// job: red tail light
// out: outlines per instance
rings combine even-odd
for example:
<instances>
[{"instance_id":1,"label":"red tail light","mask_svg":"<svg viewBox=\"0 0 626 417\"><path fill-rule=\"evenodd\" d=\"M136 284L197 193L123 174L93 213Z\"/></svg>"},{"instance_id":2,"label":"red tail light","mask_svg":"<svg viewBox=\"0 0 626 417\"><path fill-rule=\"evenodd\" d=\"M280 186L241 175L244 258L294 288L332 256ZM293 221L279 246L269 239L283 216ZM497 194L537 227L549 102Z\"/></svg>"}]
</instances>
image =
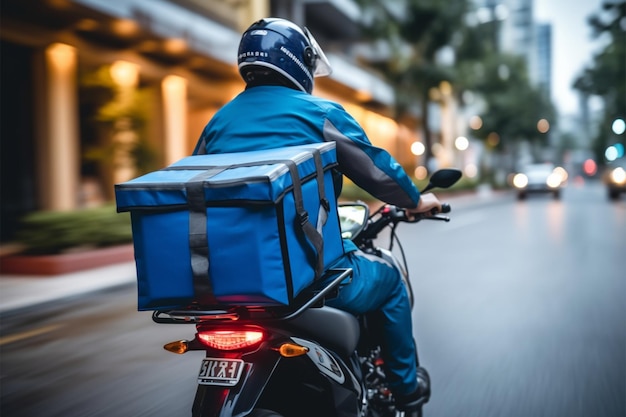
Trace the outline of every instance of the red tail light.
<instances>
[{"instance_id":1,"label":"red tail light","mask_svg":"<svg viewBox=\"0 0 626 417\"><path fill-rule=\"evenodd\" d=\"M205 345L214 349L223 350L235 350L247 348L255 345L261 342L264 338L264 334L261 330L254 328L243 328L239 329L230 330L218 329L198 330L198 339Z\"/></svg>"}]
</instances>

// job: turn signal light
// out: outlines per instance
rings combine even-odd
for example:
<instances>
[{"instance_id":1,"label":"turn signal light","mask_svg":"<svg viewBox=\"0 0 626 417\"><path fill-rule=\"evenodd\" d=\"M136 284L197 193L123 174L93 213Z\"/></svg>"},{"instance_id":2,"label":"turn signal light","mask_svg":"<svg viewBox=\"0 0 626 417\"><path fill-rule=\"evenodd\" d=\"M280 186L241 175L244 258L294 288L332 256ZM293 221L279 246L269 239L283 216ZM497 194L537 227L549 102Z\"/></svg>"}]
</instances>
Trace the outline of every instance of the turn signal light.
<instances>
[{"instance_id":1,"label":"turn signal light","mask_svg":"<svg viewBox=\"0 0 626 417\"><path fill-rule=\"evenodd\" d=\"M177 341L171 342L165 345L164 344L164 349L170 352L178 354L183 354L187 352L188 350L188 341L186 340L181 340Z\"/></svg>"},{"instance_id":2,"label":"turn signal light","mask_svg":"<svg viewBox=\"0 0 626 417\"><path fill-rule=\"evenodd\" d=\"M209 347L220 350L235 350L250 347L255 345L263 340L263 331L255 330L241 329L243 330L203 330L198 333L198 339L204 344Z\"/></svg>"},{"instance_id":3,"label":"turn signal light","mask_svg":"<svg viewBox=\"0 0 626 417\"><path fill-rule=\"evenodd\" d=\"M281 356L288 358L293 357L301 356L306 354L309 350L308 348L297 344L291 343L284 343L277 349Z\"/></svg>"}]
</instances>

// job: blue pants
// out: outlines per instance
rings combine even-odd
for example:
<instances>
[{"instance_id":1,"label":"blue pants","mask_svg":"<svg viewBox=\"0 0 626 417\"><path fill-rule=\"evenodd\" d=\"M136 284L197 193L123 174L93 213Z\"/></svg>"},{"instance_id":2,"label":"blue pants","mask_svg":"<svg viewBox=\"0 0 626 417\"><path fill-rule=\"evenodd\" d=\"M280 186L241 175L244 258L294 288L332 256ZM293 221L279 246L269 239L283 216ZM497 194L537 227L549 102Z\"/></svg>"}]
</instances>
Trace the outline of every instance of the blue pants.
<instances>
[{"instance_id":1,"label":"blue pants","mask_svg":"<svg viewBox=\"0 0 626 417\"><path fill-rule=\"evenodd\" d=\"M352 282L341 289L337 297L327 301L327 305L358 315L370 312L379 312L382 319L381 334L374 334L381 342L383 349L382 354L386 365L387 377L391 390L397 395L408 395L417 389L416 370L416 349L412 333L412 322L410 302L400 276L400 272L383 259L370 255L359 250L347 253L332 265L338 268L353 268Z\"/></svg>"}]
</instances>

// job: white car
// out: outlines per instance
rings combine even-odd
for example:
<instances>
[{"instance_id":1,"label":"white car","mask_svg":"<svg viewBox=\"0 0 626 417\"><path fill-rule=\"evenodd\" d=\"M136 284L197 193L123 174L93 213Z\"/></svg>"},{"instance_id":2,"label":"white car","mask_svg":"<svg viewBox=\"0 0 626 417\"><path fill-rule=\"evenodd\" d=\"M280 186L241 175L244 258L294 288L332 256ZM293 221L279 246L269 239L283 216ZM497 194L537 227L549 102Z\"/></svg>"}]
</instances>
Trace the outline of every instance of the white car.
<instances>
[{"instance_id":1,"label":"white car","mask_svg":"<svg viewBox=\"0 0 626 417\"><path fill-rule=\"evenodd\" d=\"M551 193L555 199L559 199L562 187L564 186L567 175L564 169L560 167L556 167L551 164L531 164L526 166L518 173L513 178L513 185L517 191L518 199L523 200L530 193Z\"/></svg>"}]
</instances>

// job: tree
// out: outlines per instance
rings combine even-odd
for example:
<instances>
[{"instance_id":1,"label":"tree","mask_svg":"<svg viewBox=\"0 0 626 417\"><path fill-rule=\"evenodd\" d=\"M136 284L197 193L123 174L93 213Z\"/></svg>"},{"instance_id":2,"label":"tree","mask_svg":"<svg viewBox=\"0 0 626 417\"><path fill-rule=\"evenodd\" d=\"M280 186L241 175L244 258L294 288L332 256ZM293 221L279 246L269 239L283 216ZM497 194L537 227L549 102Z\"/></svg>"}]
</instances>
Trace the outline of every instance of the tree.
<instances>
[{"instance_id":1,"label":"tree","mask_svg":"<svg viewBox=\"0 0 626 417\"><path fill-rule=\"evenodd\" d=\"M410 0L402 1L358 0L365 10L364 33L372 40L384 41L391 52L389 58L377 63L377 67L382 70L396 91L396 118L400 118L417 103L421 109L425 147L426 151L424 157L427 163L432 156L431 151L433 140L428 115L429 91L439 86L442 81L452 82L455 77L453 67L439 64L436 56L446 47L450 47L454 42L455 35L463 26L463 19L468 8L467 1L442 2L438 0Z\"/></svg>"},{"instance_id":2,"label":"tree","mask_svg":"<svg viewBox=\"0 0 626 417\"><path fill-rule=\"evenodd\" d=\"M626 119L626 23L626 1L616 2L605 2L602 9L605 13L592 14L587 21L592 28L594 37L598 39L604 37L609 40L604 48L594 57L592 65L584 70L574 83L574 88L587 96L595 95L600 97L604 104L603 126L607 127L600 130L593 147L596 151L598 161L603 160L602 155L604 149L611 137L610 128L612 121L618 118ZM626 140L622 134L620 143L625 144Z\"/></svg>"},{"instance_id":3,"label":"tree","mask_svg":"<svg viewBox=\"0 0 626 417\"><path fill-rule=\"evenodd\" d=\"M359 0L365 9L365 33L372 39L386 42L392 52L388 59L378 64L395 88L397 97L397 117L419 102L423 124L426 162L431 156L430 151L434 141L429 124L429 92L445 81L450 84L458 102L463 105L463 92L470 91L481 97L485 105L483 129L478 132L481 139L493 138L495 133L502 139L495 146L497 150L507 149L510 143L522 140L529 140L538 143L545 142L547 135L537 132L537 122L541 119L554 120L555 111L546 94L532 87L523 58L500 53L498 43L499 23L495 11L488 22L470 24L474 14L468 1L442 2L438 0L407 0L403 1ZM447 51L454 57L452 63L441 62L438 58L442 51Z\"/></svg>"},{"instance_id":4,"label":"tree","mask_svg":"<svg viewBox=\"0 0 626 417\"><path fill-rule=\"evenodd\" d=\"M523 58L514 55L493 55L485 64L484 76L477 80L473 87L482 94L485 104L485 109L481 115L484 124L477 132L480 137L487 141L488 145L500 151L514 151L513 146L520 141L526 141L536 145L546 145L546 135L540 132L536 126L542 118L548 121L555 120L556 112L547 95L542 91L531 85ZM498 135L499 141L489 140L493 132Z\"/></svg>"},{"instance_id":5,"label":"tree","mask_svg":"<svg viewBox=\"0 0 626 417\"><path fill-rule=\"evenodd\" d=\"M556 111L547 91L542 90L531 82L525 58L520 55L501 52L498 42L500 21L494 10L490 19L483 23L466 26L462 32L462 37L457 49L458 60L457 69L457 90L462 91L470 91L479 97L483 105L479 115L483 122L481 128L476 131L477 137L485 141L487 146L499 153L512 153L514 158L518 142L528 142L538 149L547 144L548 134L538 130L538 122L544 118L550 124L556 120Z\"/></svg>"}]
</instances>

